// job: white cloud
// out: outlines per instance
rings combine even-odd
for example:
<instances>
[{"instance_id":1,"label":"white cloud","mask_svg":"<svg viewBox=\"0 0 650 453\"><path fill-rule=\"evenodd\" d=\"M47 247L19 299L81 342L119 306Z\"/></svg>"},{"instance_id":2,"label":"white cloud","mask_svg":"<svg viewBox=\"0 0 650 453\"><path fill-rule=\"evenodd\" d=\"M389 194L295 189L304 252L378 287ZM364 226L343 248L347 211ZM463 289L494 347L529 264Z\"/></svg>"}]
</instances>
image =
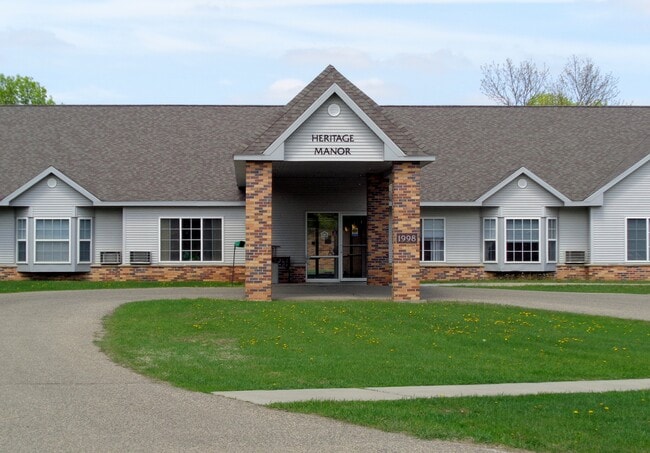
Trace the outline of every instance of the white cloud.
<instances>
[{"instance_id":1,"label":"white cloud","mask_svg":"<svg viewBox=\"0 0 650 453\"><path fill-rule=\"evenodd\" d=\"M483 4L552 4L575 3L599 3L606 0L276 0L272 1L264 0L216 0L204 3L214 7L251 9L254 8L278 8L297 7L320 6L347 5L411 5L456 4L460 5Z\"/></svg>"},{"instance_id":2,"label":"white cloud","mask_svg":"<svg viewBox=\"0 0 650 453\"><path fill-rule=\"evenodd\" d=\"M389 65L420 72L424 72L440 74L470 67L472 66L471 61L467 58L445 49L442 49L435 52L418 54L410 53L399 53L389 60Z\"/></svg>"},{"instance_id":3,"label":"white cloud","mask_svg":"<svg viewBox=\"0 0 650 453\"><path fill-rule=\"evenodd\" d=\"M0 30L0 48L62 48L71 46L66 41L59 38L54 32L46 30L29 28L15 29L10 29Z\"/></svg>"},{"instance_id":4,"label":"white cloud","mask_svg":"<svg viewBox=\"0 0 650 453\"><path fill-rule=\"evenodd\" d=\"M617 5L617 3L621 2L626 5L634 9L650 15L650 1L646 0L609 0L615 8Z\"/></svg>"},{"instance_id":5,"label":"white cloud","mask_svg":"<svg viewBox=\"0 0 650 453\"><path fill-rule=\"evenodd\" d=\"M145 50L149 50L160 53L174 53L197 52L204 52L210 50L209 48L193 40L186 39L167 35L153 31L139 30L135 35L139 43L143 46Z\"/></svg>"},{"instance_id":6,"label":"white cloud","mask_svg":"<svg viewBox=\"0 0 650 453\"><path fill-rule=\"evenodd\" d=\"M382 79L375 77L361 80L355 80L354 83L365 93L379 103L386 103L388 99L392 97L396 94L396 90Z\"/></svg>"},{"instance_id":7,"label":"white cloud","mask_svg":"<svg viewBox=\"0 0 650 453\"><path fill-rule=\"evenodd\" d=\"M288 78L278 80L271 84L267 91L266 97L269 102L284 104L288 102L303 89L307 85L303 80Z\"/></svg>"},{"instance_id":8,"label":"white cloud","mask_svg":"<svg viewBox=\"0 0 650 453\"><path fill-rule=\"evenodd\" d=\"M350 47L335 47L315 48L296 49L288 50L282 58L293 64L317 64L324 67L328 64L339 65L347 67L362 68L367 68L373 64L372 59L368 53L358 49Z\"/></svg>"}]
</instances>

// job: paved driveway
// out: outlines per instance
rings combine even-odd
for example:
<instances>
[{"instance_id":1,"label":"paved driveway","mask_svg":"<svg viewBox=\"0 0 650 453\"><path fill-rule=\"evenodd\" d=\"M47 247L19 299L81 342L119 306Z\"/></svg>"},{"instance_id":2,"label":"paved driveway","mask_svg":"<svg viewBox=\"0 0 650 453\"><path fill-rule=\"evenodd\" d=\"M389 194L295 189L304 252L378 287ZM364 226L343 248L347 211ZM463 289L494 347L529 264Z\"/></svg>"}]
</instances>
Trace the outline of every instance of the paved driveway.
<instances>
[{"instance_id":1,"label":"paved driveway","mask_svg":"<svg viewBox=\"0 0 650 453\"><path fill-rule=\"evenodd\" d=\"M186 288L182 289L160 289L35 293L0 295L0 452L40 451L164 452L195 451L402 451L489 452L498 450L472 445L420 441L406 436L357 427L314 416L286 413L216 396L185 391L147 379L112 363L93 344L94 336L101 330L100 318L125 301L159 298L200 297L241 297L241 288Z\"/></svg>"},{"instance_id":2,"label":"paved driveway","mask_svg":"<svg viewBox=\"0 0 650 453\"><path fill-rule=\"evenodd\" d=\"M650 321L650 295L590 293L580 293L513 290L488 289L439 286L433 285L422 285L422 299L433 300L447 300L470 301L503 304L557 311L561 311Z\"/></svg>"}]
</instances>

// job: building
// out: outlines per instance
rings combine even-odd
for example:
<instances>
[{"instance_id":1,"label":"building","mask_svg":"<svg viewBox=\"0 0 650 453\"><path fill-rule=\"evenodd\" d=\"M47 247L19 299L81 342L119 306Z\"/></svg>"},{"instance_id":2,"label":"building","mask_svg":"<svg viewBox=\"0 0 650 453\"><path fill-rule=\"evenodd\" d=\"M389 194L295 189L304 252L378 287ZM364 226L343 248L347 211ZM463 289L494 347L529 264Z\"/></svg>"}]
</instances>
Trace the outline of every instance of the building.
<instances>
[{"instance_id":1,"label":"building","mask_svg":"<svg viewBox=\"0 0 650 453\"><path fill-rule=\"evenodd\" d=\"M285 106L8 106L0 108L0 279L59 277L86 279L179 279L244 280L249 300L270 300L273 282L365 281L370 285L392 285L394 300L418 300L420 280L482 278L491 275L520 272L552 274L560 278L619 279L650 279L650 107L469 107L379 106L330 65Z\"/></svg>"}]
</instances>

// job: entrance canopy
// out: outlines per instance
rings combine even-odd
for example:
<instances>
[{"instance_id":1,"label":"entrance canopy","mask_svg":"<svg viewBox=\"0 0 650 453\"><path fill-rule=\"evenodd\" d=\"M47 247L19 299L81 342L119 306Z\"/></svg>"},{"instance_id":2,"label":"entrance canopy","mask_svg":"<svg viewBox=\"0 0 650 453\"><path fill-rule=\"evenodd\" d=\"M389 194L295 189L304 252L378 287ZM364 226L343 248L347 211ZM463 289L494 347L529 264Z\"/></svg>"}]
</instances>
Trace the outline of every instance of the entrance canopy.
<instances>
[{"instance_id":1,"label":"entrance canopy","mask_svg":"<svg viewBox=\"0 0 650 453\"><path fill-rule=\"evenodd\" d=\"M301 274L306 281L363 280L373 285L392 285L394 300L419 300L420 167L434 161L408 134L387 118L373 101L330 66L288 104L284 113L242 154L234 156L238 187L246 188L246 295L251 300L271 300L272 262L273 238L290 237L293 248L299 238L304 236L304 263L300 269L291 268L290 273ZM310 198L302 195L321 188L326 179L335 180L334 192L344 199L359 194L359 186L365 186L365 211L336 209L344 204L339 200L337 206L328 203L300 205ZM273 181L292 179L304 179L302 191L299 183L278 185ZM274 215L275 202L284 208L279 215ZM273 223L279 220L283 226L274 232ZM294 229L304 221L304 229ZM391 264L389 249L394 253ZM279 197L273 200L276 189Z\"/></svg>"}]
</instances>

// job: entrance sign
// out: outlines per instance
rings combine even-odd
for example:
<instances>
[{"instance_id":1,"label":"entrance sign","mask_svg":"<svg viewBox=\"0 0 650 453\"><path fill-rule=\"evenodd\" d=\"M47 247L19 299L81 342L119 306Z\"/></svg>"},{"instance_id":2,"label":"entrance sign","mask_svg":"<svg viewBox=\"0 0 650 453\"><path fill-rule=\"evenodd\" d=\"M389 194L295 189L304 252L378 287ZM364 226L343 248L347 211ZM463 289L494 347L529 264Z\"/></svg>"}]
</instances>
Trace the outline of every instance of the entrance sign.
<instances>
[{"instance_id":1,"label":"entrance sign","mask_svg":"<svg viewBox=\"0 0 650 453\"><path fill-rule=\"evenodd\" d=\"M400 234L396 234L396 242L399 243L403 243L414 244L418 242L418 234L410 234L398 233Z\"/></svg>"},{"instance_id":2,"label":"entrance sign","mask_svg":"<svg viewBox=\"0 0 650 453\"><path fill-rule=\"evenodd\" d=\"M354 162L380 161L384 160L385 144L373 130L341 99L335 95L327 100L293 132L284 141L282 160L286 161L335 162Z\"/></svg>"}]
</instances>

